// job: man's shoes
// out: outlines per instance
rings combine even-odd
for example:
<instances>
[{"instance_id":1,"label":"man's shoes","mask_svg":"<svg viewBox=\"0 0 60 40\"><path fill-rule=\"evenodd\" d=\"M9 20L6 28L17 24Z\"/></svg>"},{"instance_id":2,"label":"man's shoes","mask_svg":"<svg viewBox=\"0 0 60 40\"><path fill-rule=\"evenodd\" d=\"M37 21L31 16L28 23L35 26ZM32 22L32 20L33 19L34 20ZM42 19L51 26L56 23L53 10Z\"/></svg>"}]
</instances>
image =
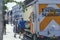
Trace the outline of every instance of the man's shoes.
<instances>
[{"instance_id":1,"label":"man's shoes","mask_svg":"<svg viewBox=\"0 0 60 40\"><path fill-rule=\"evenodd\" d=\"M20 40L20 35L19 38Z\"/></svg>"},{"instance_id":2,"label":"man's shoes","mask_svg":"<svg viewBox=\"0 0 60 40\"><path fill-rule=\"evenodd\" d=\"M16 35L14 35L14 38L16 38Z\"/></svg>"}]
</instances>

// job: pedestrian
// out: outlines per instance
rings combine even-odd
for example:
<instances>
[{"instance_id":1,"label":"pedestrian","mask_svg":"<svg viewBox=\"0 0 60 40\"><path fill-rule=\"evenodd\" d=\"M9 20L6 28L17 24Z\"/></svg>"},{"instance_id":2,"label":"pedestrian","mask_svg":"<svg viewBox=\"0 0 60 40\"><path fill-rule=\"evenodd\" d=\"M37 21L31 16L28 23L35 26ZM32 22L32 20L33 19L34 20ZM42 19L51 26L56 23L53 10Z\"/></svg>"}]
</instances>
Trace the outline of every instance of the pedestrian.
<instances>
[{"instance_id":1,"label":"pedestrian","mask_svg":"<svg viewBox=\"0 0 60 40\"><path fill-rule=\"evenodd\" d=\"M21 38L22 35L23 37L25 26L25 22L27 22L23 20L25 19L21 18L21 21L20 19L18 30L19 28L19 36L20 34L19 38Z\"/></svg>"},{"instance_id":2,"label":"pedestrian","mask_svg":"<svg viewBox=\"0 0 60 40\"><path fill-rule=\"evenodd\" d=\"M4 24L3 28L3 32L6 36L6 20L4 18L3 26Z\"/></svg>"},{"instance_id":3,"label":"pedestrian","mask_svg":"<svg viewBox=\"0 0 60 40\"><path fill-rule=\"evenodd\" d=\"M15 34L14 35L15 39L16 37L17 32L18 34L18 20L17 18L14 22L14 29L13 30Z\"/></svg>"}]
</instances>

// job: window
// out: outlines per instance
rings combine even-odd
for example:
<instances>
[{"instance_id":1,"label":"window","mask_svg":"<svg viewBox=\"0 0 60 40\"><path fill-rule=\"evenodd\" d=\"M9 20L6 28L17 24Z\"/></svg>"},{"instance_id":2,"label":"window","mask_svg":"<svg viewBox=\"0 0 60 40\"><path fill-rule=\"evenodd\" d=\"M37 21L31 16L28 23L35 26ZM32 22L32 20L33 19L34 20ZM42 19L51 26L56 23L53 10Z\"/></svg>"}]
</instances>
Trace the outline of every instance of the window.
<instances>
[{"instance_id":1,"label":"window","mask_svg":"<svg viewBox=\"0 0 60 40\"><path fill-rule=\"evenodd\" d=\"M35 0L25 0L24 3L26 5L27 5L33 1Z\"/></svg>"}]
</instances>

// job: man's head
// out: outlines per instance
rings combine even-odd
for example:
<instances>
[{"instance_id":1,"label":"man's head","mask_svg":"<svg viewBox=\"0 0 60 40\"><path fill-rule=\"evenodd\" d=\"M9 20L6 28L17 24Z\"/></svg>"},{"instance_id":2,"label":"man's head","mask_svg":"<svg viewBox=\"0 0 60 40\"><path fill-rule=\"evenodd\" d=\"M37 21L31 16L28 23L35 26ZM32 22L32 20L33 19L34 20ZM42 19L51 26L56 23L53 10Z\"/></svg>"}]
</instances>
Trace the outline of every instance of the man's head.
<instances>
[{"instance_id":1,"label":"man's head","mask_svg":"<svg viewBox=\"0 0 60 40\"><path fill-rule=\"evenodd\" d=\"M20 19L23 20L23 18Z\"/></svg>"}]
</instances>

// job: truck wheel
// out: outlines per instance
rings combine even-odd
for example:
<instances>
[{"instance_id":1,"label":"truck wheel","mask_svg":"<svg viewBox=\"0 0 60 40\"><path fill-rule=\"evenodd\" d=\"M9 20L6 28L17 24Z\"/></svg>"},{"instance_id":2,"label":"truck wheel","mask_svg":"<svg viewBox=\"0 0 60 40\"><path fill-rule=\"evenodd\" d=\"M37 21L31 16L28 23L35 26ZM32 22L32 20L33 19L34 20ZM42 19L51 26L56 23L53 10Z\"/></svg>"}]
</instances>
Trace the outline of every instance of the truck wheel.
<instances>
[{"instance_id":1,"label":"truck wheel","mask_svg":"<svg viewBox=\"0 0 60 40\"><path fill-rule=\"evenodd\" d=\"M32 40L37 40L37 36L38 35L34 34L33 33Z\"/></svg>"}]
</instances>

